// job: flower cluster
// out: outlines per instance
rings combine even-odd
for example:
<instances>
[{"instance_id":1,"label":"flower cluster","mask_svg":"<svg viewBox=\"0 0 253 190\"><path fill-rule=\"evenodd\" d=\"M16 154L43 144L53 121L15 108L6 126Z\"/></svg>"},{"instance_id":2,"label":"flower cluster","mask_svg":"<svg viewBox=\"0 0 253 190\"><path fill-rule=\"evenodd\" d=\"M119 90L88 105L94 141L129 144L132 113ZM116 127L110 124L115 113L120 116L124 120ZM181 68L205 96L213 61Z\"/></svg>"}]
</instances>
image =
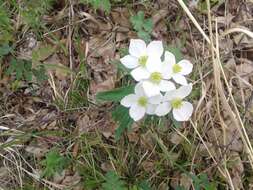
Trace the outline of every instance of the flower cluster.
<instances>
[{"instance_id":1,"label":"flower cluster","mask_svg":"<svg viewBox=\"0 0 253 190\"><path fill-rule=\"evenodd\" d=\"M164 51L163 45L161 41L151 41L148 45L143 41L139 39L131 39L129 49L129 54L119 60L126 68L131 69L131 75L138 83L136 84L134 94L127 95L121 100L121 104L126 107L130 108L129 113L131 118L135 121L137 121L144 117L145 114L163 116L167 114L172 110L173 116L177 121L185 121L189 119L193 111L192 103L182 100L189 95L192 89L192 84L188 84L185 76L191 73L193 66L188 60L182 60L177 63L174 54L168 51ZM182 85L177 89L175 84ZM170 81L172 78L174 82Z\"/></svg>"}]
</instances>

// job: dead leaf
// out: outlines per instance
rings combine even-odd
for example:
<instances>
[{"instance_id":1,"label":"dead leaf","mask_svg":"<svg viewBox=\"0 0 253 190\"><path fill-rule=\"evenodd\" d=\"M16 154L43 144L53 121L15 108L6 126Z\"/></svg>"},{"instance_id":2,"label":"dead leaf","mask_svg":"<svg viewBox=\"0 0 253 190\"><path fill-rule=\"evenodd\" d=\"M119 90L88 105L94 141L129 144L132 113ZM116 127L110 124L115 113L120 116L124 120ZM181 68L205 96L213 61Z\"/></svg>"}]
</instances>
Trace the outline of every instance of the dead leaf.
<instances>
[{"instance_id":1,"label":"dead leaf","mask_svg":"<svg viewBox=\"0 0 253 190\"><path fill-rule=\"evenodd\" d=\"M190 177L183 173L184 174L181 174L180 180L180 184L183 188L184 187L185 190L189 190L191 188L192 180Z\"/></svg>"},{"instance_id":2,"label":"dead leaf","mask_svg":"<svg viewBox=\"0 0 253 190\"><path fill-rule=\"evenodd\" d=\"M47 151L48 153L48 148L44 146L45 147L32 146L28 146L25 148L26 152L33 154L34 156L38 158L42 158L46 153Z\"/></svg>"},{"instance_id":3,"label":"dead leaf","mask_svg":"<svg viewBox=\"0 0 253 190\"><path fill-rule=\"evenodd\" d=\"M91 94L96 94L96 93L110 90L114 89L115 85L114 77L111 77L106 80L100 83L96 83L95 81L92 81L90 86Z\"/></svg>"}]
</instances>

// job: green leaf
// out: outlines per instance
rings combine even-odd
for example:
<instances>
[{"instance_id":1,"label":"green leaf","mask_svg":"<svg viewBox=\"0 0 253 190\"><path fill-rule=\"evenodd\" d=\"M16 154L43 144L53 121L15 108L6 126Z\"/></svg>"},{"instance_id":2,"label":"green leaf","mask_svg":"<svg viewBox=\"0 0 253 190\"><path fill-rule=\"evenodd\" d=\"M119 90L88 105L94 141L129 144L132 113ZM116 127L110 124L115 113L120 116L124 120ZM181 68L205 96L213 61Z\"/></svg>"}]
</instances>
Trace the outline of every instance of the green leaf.
<instances>
[{"instance_id":1,"label":"green leaf","mask_svg":"<svg viewBox=\"0 0 253 190\"><path fill-rule=\"evenodd\" d=\"M113 171L109 171L109 173L108 171L105 177L105 181L102 185L102 189L105 190L127 190L126 185L125 187L125 182L121 180L119 176Z\"/></svg>"},{"instance_id":2,"label":"green leaf","mask_svg":"<svg viewBox=\"0 0 253 190\"><path fill-rule=\"evenodd\" d=\"M134 91L134 87L135 86L131 85L130 86L118 88L115 89L110 91L101 92L97 93L96 98L99 101L107 101L118 102L124 97L129 94L133 93Z\"/></svg>"},{"instance_id":3,"label":"green leaf","mask_svg":"<svg viewBox=\"0 0 253 190\"><path fill-rule=\"evenodd\" d=\"M68 165L69 161L69 159L68 158L61 155L60 154L58 151L54 150L52 150L46 154L46 158L41 162L42 164L45 168L43 172L42 176L48 177L52 177L56 172L59 173Z\"/></svg>"},{"instance_id":4,"label":"green leaf","mask_svg":"<svg viewBox=\"0 0 253 190\"><path fill-rule=\"evenodd\" d=\"M144 21L144 12L142 11L140 11L137 13L138 14L130 17L130 22L132 23L133 27L136 31L142 30L143 25Z\"/></svg>"},{"instance_id":5,"label":"green leaf","mask_svg":"<svg viewBox=\"0 0 253 190\"><path fill-rule=\"evenodd\" d=\"M149 181L143 180L145 181L141 181L138 186L139 189L140 187L140 190L152 190L151 185L147 182Z\"/></svg>"},{"instance_id":6,"label":"green leaf","mask_svg":"<svg viewBox=\"0 0 253 190\"><path fill-rule=\"evenodd\" d=\"M177 62L181 61L183 58L183 56L179 48L171 46L170 46L165 49L168 51L169 51L175 55L176 59Z\"/></svg>"},{"instance_id":7,"label":"green leaf","mask_svg":"<svg viewBox=\"0 0 253 190\"><path fill-rule=\"evenodd\" d=\"M0 49L0 57L4 56L8 54L12 51L12 48L7 44L5 44L1 46Z\"/></svg>"},{"instance_id":8,"label":"green leaf","mask_svg":"<svg viewBox=\"0 0 253 190\"><path fill-rule=\"evenodd\" d=\"M115 132L115 139L118 140L119 140L125 130L128 129L128 130L132 128L131 127L134 121L133 120L129 115L129 109L124 107L120 105L119 106L115 108L115 109L112 113L112 118L113 118L116 123L117 121L118 127Z\"/></svg>"},{"instance_id":9,"label":"green leaf","mask_svg":"<svg viewBox=\"0 0 253 190\"><path fill-rule=\"evenodd\" d=\"M148 32L149 33L151 33L153 29L153 24L152 19L146 19L143 24L143 26L144 30Z\"/></svg>"},{"instance_id":10,"label":"green leaf","mask_svg":"<svg viewBox=\"0 0 253 190\"><path fill-rule=\"evenodd\" d=\"M56 50L56 48L50 45L41 45L43 46L39 47L40 48L32 52L32 61L35 62L43 61L44 60L54 53Z\"/></svg>"},{"instance_id":11,"label":"green leaf","mask_svg":"<svg viewBox=\"0 0 253 190\"><path fill-rule=\"evenodd\" d=\"M48 76L46 75L46 71L44 66L41 65L35 69L32 70L33 75L35 76L37 81L40 82L44 81L48 79Z\"/></svg>"},{"instance_id":12,"label":"green leaf","mask_svg":"<svg viewBox=\"0 0 253 190\"><path fill-rule=\"evenodd\" d=\"M81 0L81 2L87 4L91 4L95 10L99 8L105 11L107 12L105 13L109 13L111 10L111 4L110 0Z\"/></svg>"},{"instance_id":13,"label":"green leaf","mask_svg":"<svg viewBox=\"0 0 253 190\"><path fill-rule=\"evenodd\" d=\"M142 39L147 42L149 42L151 38L151 33L153 29L153 24L152 19L145 19L145 15L143 11L139 11L137 14L130 17L130 21L134 29L137 33L138 37Z\"/></svg>"},{"instance_id":14,"label":"green leaf","mask_svg":"<svg viewBox=\"0 0 253 190\"><path fill-rule=\"evenodd\" d=\"M142 39L146 42L147 42L151 41L151 37L150 34L142 30L141 30L137 32L138 37Z\"/></svg>"}]
</instances>

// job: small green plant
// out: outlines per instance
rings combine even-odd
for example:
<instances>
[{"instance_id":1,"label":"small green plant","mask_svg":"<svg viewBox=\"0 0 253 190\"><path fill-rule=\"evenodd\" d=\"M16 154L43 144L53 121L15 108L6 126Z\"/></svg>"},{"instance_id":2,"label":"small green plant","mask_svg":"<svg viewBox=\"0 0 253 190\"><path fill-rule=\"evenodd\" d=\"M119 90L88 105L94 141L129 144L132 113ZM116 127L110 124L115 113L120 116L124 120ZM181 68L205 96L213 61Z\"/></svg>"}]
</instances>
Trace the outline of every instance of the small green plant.
<instances>
[{"instance_id":1,"label":"small green plant","mask_svg":"<svg viewBox=\"0 0 253 190\"><path fill-rule=\"evenodd\" d=\"M119 176L114 172L113 171L109 171L106 175L105 177L105 181L102 185L103 190L125 190L127 189L125 185L125 182L121 180Z\"/></svg>"},{"instance_id":2,"label":"small green plant","mask_svg":"<svg viewBox=\"0 0 253 190\"><path fill-rule=\"evenodd\" d=\"M145 42L149 42L151 39L151 33L153 29L153 23L151 19L145 19L145 16L143 11L139 11L136 15L131 16L130 21L133 26L134 29L137 33L138 37L144 40Z\"/></svg>"},{"instance_id":3,"label":"small green plant","mask_svg":"<svg viewBox=\"0 0 253 190\"><path fill-rule=\"evenodd\" d=\"M111 4L110 0L101 0L103 1L99 0L81 0L82 3L89 4L96 10L100 8L101 9L105 11L107 13L109 13L111 9Z\"/></svg>"},{"instance_id":4,"label":"small green plant","mask_svg":"<svg viewBox=\"0 0 253 190\"><path fill-rule=\"evenodd\" d=\"M13 28L11 23L10 14L7 9L4 2L1 0L0 1L0 44L5 44L12 40L13 39L13 35L12 32Z\"/></svg>"},{"instance_id":5,"label":"small green plant","mask_svg":"<svg viewBox=\"0 0 253 190\"><path fill-rule=\"evenodd\" d=\"M52 7L55 1L56 0L45 0L41 1L35 0L25 0L24 2L24 6L22 6L21 10L21 14L24 20L28 27L29 27L36 31L40 31L38 29L44 28L44 23L42 18Z\"/></svg>"},{"instance_id":6,"label":"small green plant","mask_svg":"<svg viewBox=\"0 0 253 190\"><path fill-rule=\"evenodd\" d=\"M198 1L198 8L201 12L206 13L207 13L207 4L206 0L202 0ZM220 2L219 0L210 0L210 3L211 7L212 7Z\"/></svg>"},{"instance_id":7,"label":"small green plant","mask_svg":"<svg viewBox=\"0 0 253 190\"><path fill-rule=\"evenodd\" d=\"M116 140L119 140L121 136L126 129L130 129L133 123L133 121L129 115L128 113L128 109L120 105L116 107L112 113L112 118L117 122L119 127L117 128L115 132L115 136ZM130 86L118 88L111 91L101 92L97 94L96 99L99 101L107 101L120 102L121 99L125 96L134 91L134 87L135 86L131 85Z\"/></svg>"},{"instance_id":8,"label":"small green plant","mask_svg":"<svg viewBox=\"0 0 253 190\"><path fill-rule=\"evenodd\" d=\"M198 176L195 176L191 179L193 179L193 183L195 190L202 190L200 189L209 190L216 190L216 186L215 183L209 182L208 176L205 174L201 174L197 177Z\"/></svg>"},{"instance_id":9,"label":"small green plant","mask_svg":"<svg viewBox=\"0 0 253 190\"><path fill-rule=\"evenodd\" d=\"M45 167L43 172L42 175L43 176L48 177L52 177L55 173L59 173L68 166L69 162L69 159L66 157L61 155L58 151L54 150L52 150L46 154L46 158L41 162L44 167Z\"/></svg>"},{"instance_id":10,"label":"small green plant","mask_svg":"<svg viewBox=\"0 0 253 190\"><path fill-rule=\"evenodd\" d=\"M35 76L35 77L38 82L42 82L42 81L47 79L47 77L45 73L46 72L44 66L40 65L34 68L32 66L32 62L28 60L24 60L18 59L13 58L11 61L9 66L6 72L7 75L15 74L15 79L17 80L21 80L32 81L32 77Z\"/></svg>"}]
</instances>

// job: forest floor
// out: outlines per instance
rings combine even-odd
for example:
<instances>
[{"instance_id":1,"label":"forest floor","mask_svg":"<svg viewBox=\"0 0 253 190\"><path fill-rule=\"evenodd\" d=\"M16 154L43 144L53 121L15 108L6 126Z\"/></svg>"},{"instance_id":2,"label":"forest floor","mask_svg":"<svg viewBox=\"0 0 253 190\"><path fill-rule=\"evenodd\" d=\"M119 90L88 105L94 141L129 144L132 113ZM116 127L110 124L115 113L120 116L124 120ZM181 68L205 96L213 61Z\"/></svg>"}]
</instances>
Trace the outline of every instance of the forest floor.
<instances>
[{"instance_id":1,"label":"forest floor","mask_svg":"<svg viewBox=\"0 0 253 190\"><path fill-rule=\"evenodd\" d=\"M252 0L126 0L18 0L0 1L0 190L39 190L46 189L91 190L95 189L110 190L148 190L155 189L162 190L173 189L178 190L253 189L253 56L253 21L253 4ZM117 102L105 102L98 99L96 94L134 83L120 63L120 58L128 53L129 40L138 38L149 40L162 40L166 49L174 53L178 60L185 58L193 63L193 73L187 77L193 84L193 91L189 99L193 103L194 111L190 121L180 123L173 120L170 116L162 118L150 117L135 123L127 130L117 117Z\"/></svg>"}]
</instances>

